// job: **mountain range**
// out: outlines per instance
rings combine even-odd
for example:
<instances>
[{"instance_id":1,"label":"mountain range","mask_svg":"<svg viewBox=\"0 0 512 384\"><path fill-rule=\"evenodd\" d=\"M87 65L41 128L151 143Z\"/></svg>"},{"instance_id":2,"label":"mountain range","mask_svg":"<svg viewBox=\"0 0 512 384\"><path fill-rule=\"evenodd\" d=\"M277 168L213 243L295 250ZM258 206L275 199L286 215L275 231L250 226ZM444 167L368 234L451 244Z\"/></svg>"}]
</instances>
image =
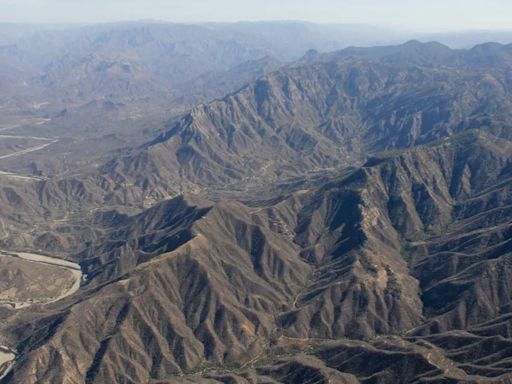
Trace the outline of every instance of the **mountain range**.
<instances>
[{"instance_id":1,"label":"mountain range","mask_svg":"<svg viewBox=\"0 0 512 384\"><path fill-rule=\"evenodd\" d=\"M180 92L180 108L196 103L189 111L175 114L135 138L111 129L126 140L125 147L102 157L99 165L46 166L54 172L42 172L52 146L9 171L26 170L28 179L0 179L1 248L39 252L79 263L83 278L79 291L60 300L19 309L0 306L0 343L17 354L0 383L511 383L512 273L512 46L489 42L469 49L453 49L436 42L409 41L405 44L329 51L304 49L304 55L278 57L265 50L252 54L248 44L206 47L203 53L182 49L195 63L184 76L177 67L156 66L150 71L172 83L180 79L187 92ZM139 67L97 64L95 55L117 52L111 44L141 58L155 54L154 30L171 28L156 24L143 33L113 33L93 41L94 55L88 61L63 60L38 81L56 84L67 92L77 91L73 67L83 74L84 100L100 90L108 71L115 74L111 103L119 95L149 95L177 101L155 90L163 83L140 78L143 88L121 85L119 73L135 85ZM252 25L206 25L214 34L241 28L250 36ZM60 132L60 125L27 126L18 132ZM209 48L218 51L218 61L210 56ZM52 145L74 148L64 141ZM189 27L190 40L199 40ZM5 278L15 280L17 275L5 273ZM211 59L202 64L202 53Z\"/></svg>"}]
</instances>

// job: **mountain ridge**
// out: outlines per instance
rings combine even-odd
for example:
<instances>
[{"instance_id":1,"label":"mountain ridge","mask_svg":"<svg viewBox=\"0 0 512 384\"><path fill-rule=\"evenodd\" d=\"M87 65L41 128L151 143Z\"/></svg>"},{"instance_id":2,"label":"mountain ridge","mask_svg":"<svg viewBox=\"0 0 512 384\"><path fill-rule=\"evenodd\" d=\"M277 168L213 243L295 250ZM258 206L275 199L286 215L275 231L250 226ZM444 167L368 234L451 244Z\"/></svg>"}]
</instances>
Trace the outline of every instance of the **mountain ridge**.
<instances>
[{"instance_id":1,"label":"mountain ridge","mask_svg":"<svg viewBox=\"0 0 512 384\"><path fill-rule=\"evenodd\" d=\"M72 255L87 277L76 294L48 305L33 305L29 311L0 310L2 344L16 346L17 360L2 383L115 382L293 383L297 381L358 383L432 382L510 382L511 297L512 127L508 121L512 113L509 46L484 46L462 53L414 42L381 53L389 48L377 48L372 58L352 54L347 57L280 67L220 99L197 105L155 138L110 160L88 174L22 183L18 180L0 189L3 222L18 225L2 241L14 248L38 246ZM444 66L445 52L469 62ZM440 61L436 53L427 63L431 51L443 50Z\"/></svg>"},{"instance_id":2,"label":"mountain ridge","mask_svg":"<svg viewBox=\"0 0 512 384\"><path fill-rule=\"evenodd\" d=\"M106 234L106 246L95 247L85 254L112 254L103 260L102 274L92 274L88 284L92 287L106 278L114 281L97 286L102 294L87 293L86 287L72 314L65 315L57 332L49 338L58 345L66 339L78 341L77 334L92 325L76 327L76 322L89 321L76 316L89 312L88 307L103 308L110 299L118 303L107 323L117 324L101 344L101 354L74 355L75 361L89 361L87 371L60 367L70 374L94 382L109 380L143 380L186 372L200 377L209 364L237 367L234 372L245 372L247 361L258 372L280 377L276 366L259 365L257 356L267 354L263 340L269 340L271 348L287 350L295 345L317 344L312 353L319 358L317 365L332 359L327 340L352 337L348 346L339 341L334 350L361 348L379 335L395 334L411 342L393 338L379 348L411 348L411 359L424 359L415 353L426 347L423 357L435 350L444 373L410 363L416 372L429 372L433 381L438 374L485 381L487 373L482 369L478 372L452 360L434 346L456 329L478 327L498 316L487 304L463 317L449 306L439 308L436 300L448 301L434 293L450 280L431 266L445 246L470 250L458 233L460 227L482 225L473 221L475 217L487 217L489 230L506 235L506 216L493 214L496 204L488 211L485 205L471 204L474 199L492 200L487 192L511 187L511 178L503 180L511 161L507 145L491 135L477 131L462 134L447 141L406 150L364 167L341 179L309 191L293 193L275 206L251 208L235 202L204 203L181 198L157 205L141 216L163 218L165 244L176 244L166 251L155 249L153 258L140 257L126 249L141 250L158 242L151 233L161 232L160 225L148 227L140 217L131 219L135 232L128 230L124 236L151 240L121 242L119 235ZM146 342L145 351L166 358L147 371L132 358L128 371L116 355L135 353L133 342L147 326L159 331ZM171 228L183 226L168 213L186 218L191 216L171 207L176 204L185 208L190 203L214 207L190 221L193 234L182 246L172 240L180 233ZM23 372L33 372L30 366L41 359L54 359L66 349L48 349L48 342L24 356L13 371L15 380L26 380ZM477 176L479 167L490 165L493 160L497 172L487 181L476 176L468 182L459 170L468 167ZM161 308L187 300L176 311L183 313L195 336L184 336L185 324ZM481 263L492 265L496 256L482 254L475 257L474 269ZM337 375L353 374L359 379L363 368L345 371L341 359ZM160 320L181 336L163 336ZM422 241L431 242L430 247L440 247L440 253L424 253ZM455 283L464 276L463 269L448 269ZM109 266L118 246L124 249L113 270ZM460 306L475 296L462 295L453 299ZM294 363L302 369L310 365L304 356ZM477 270L473 281L485 280L486 272ZM509 297L496 298L506 312ZM55 373L62 369L49 369L49 380L59 380ZM206 301L196 293L204 289L210 292ZM179 291L183 292L173 299L161 294ZM503 209L507 209L508 196L503 194ZM501 259L507 260L506 247L502 247ZM411 256L404 257L404 241L408 242L407 252ZM127 292L139 292L128 302ZM435 340L439 340L423 348L424 340ZM130 376L118 376L120 371L131 372ZM401 205L407 214L397 216ZM381 369L389 374L395 366ZM225 289L233 290L230 295L221 294ZM500 369L505 378L508 374L506 369Z\"/></svg>"}]
</instances>

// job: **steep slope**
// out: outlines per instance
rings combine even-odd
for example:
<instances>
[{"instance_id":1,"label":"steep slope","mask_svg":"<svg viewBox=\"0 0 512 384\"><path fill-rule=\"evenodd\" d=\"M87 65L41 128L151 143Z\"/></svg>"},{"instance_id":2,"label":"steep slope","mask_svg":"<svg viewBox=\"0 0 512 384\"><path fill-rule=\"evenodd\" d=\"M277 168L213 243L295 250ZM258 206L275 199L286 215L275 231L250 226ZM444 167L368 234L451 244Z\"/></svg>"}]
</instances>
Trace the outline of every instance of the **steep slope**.
<instances>
[{"instance_id":1,"label":"steep slope","mask_svg":"<svg viewBox=\"0 0 512 384\"><path fill-rule=\"evenodd\" d=\"M511 317L512 151L509 46L486 45L470 51L452 51L440 45L411 43L398 47L346 51L346 57L302 63L269 74L220 100L197 106L161 136L88 174L44 179L16 180L0 186L2 245L12 249L39 248L78 260L86 277L78 293L47 305L36 304L28 310L0 309L0 350L17 353L12 369L2 381L7 383L198 382L295 382L299 380L378 383L413 382L507 382L512 380L510 357ZM192 191L196 196L177 196Z\"/></svg>"},{"instance_id":2,"label":"steep slope","mask_svg":"<svg viewBox=\"0 0 512 384\"><path fill-rule=\"evenodd\" d=\"M511 374L506 353L496 354L498 348L508 348L507 340L510 317L509 222L512 153L510 143L482 131L471 131L437 143L378 155L350 175L308 191L296 192L280 202L253 208L234 202L212 203L180 198L161 203L137 216L111 217L112 227L78 256L90 280L76 297L53 306L53 313L21 313L4 324L3 333L11 335L11 344L18 344L20 355L7 382L62 382L64 371L69 382L145 382L153 379L163 382L191 381L238 382L265 380L293 383L299 376L321 381L331 377L341 382L394 383L399 376L403 381L450 382L457 381L480 382L497 377L504 380Z\"/></svg>"},{"instance_id":3,"label":"steep slope","mask_svg":"<svg viewBox=\"0 0 512 384\"><path fill-rule=\"evenodd\" d=\"M434 60L427 66L428 47L418 44L413 52L421 52L419 64L386 59L394 55L376 59L355 57L288 68L268 75L220 101L197 106L176 125L140 151L112 161L102 169L106 177L118 181L132 183L158 198L186 191L205 191L229 184L242 190L249 185L302 175L314 171L355 164L371 152L408 147L449 136L468 129L478 128L508 139L512 133L508 118L512 110L510 97L509 62L498 59L489 67L444 66ZM410 48L408 44L392 49L402 55L410 55ZM441 50L449 55L462 55L441 46ZM463 59L471 63L472 54L464 51ZM510 48L501 46L498 51L505 54Z\"/></svg>"},{"instance_id":4,"label":"steep slope","mask_svg":"<svg viewBox=\"0 0 512 384\"><path fill-rule=\"evenodd\" d=\"M84 260L84 265L90 276L88 298L80 300L72 310L59 314L61 325L56 329L48 329L48 343L27 354L25 363L20 362L19 380L30 382L30 372L36 372L36 380L52 382L62 380L61 373L65 371L70 380L97 382L124 380L129 378L120 373L124 369L121 355L140 354L141 360L134 360L128 374L134 382L146 381L152 376L163 377L198 367L202 362L232 364L248 361L262 351L274 327L274 317L293 296L304 282L308 271L307 265L297 257L298 247L289 240L285 242L263 224L258 225L250 210L238 204L222 204L207 212L189 206L187 202L180 199L159 206L131 220L126 229L113 231L109 241L87 252L105 257ZM80 344L85 338L91 341L90 345L72 359L79 365L67 365L68 359L59 345L71 339ZM43 372L38 362L62 361L59 369ZM131 239L126 243L121 236ZM43 322L44 327L52 326Z\"/></svg>"},{"instance_id":5,"label":"steep slope","mask_svg":"<svg viewBox=\"0 0 512 384\"><path fill-rule=\"evenodd\" d=\"M456 328L464 329L489 320L508 311L509 297L507 261L510 255L509 232L510 181L511 142L479 131L471 131L451 141L443 141L436 145L408 151L393 159L375 158L369 161L371 173L361 176L372 189L380 189L381 197L372 196L369 202L384 201L385 205L378 208L378 218L386 217L390 222L372 227L394 228L402 240L402 253L412 270L412 275L420 281L425 316L433 320L429 320L430 332L445 331ZM388 231L384 237L388 242L393 238Z\"/></svg>"}]
</instances>

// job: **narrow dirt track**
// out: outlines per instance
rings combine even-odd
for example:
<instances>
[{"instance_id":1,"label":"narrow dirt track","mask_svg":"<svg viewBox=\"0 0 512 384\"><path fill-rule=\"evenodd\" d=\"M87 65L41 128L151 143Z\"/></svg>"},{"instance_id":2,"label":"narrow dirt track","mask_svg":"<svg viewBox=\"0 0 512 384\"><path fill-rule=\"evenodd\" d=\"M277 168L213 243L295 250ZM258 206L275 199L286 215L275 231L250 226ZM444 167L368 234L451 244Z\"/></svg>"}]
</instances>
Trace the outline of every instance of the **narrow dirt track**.
<instances>
[{"instance_id":1,"label":"narrow dirt track","mask_svg":"<svg viewBox=\"0 0 512 384\"><path fill-rule=\"evenodd\" d=\"M47 138L35 136L11 135L0 135L0 141L2 138L9 139L27 139L45 141L45 143L28 148L8 154L0 156L0 160L15 157L22 156L22 155L37 151L42 150L47 147L58 142L58 139L51 138ZM0 176L8 177L23 180L41 180L41 178L36 177L28 175L23 175L10 172L6 171L0 171ZM0 131L10 130L21 127L23 125L22 124L0 127ZM36 124L40 124L41 122L37 122ZM46 120L42 121L43 124Z\"/></svg>"}]
</instances>

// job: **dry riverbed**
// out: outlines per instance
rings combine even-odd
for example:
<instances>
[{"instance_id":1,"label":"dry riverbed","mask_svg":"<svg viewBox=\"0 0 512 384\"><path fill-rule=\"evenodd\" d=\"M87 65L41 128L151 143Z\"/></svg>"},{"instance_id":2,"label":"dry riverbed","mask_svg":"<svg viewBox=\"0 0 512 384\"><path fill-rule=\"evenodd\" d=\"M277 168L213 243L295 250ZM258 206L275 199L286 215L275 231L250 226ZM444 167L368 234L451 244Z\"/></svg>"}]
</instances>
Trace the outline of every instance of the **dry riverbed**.
<instances>
[{"instance_id":1,"label":"dry riverbed","mask_svg":"<svg viewBox=\"0 0 512 384\"><path fill-rule=\"evenodd\" d=\"M0 278L0 304L11 309L19 309L28 307L34 304L49 304L60 300L73 294L79 290L82 279L82 273L79 265L69 261L31 253L21 252L0 251Z\"/></svg>"},{"instance_id":2,"label":"dry riverbed","mask_svg":"<svg viewBox=\"0 0 512 384\"><path fill-rule=\"evenodd\" d=\"M0 380L8 374L12 367L13 362L16 357L15 353L8 348L4 346L0 346Z\"/></svg>"}]
</instances>

